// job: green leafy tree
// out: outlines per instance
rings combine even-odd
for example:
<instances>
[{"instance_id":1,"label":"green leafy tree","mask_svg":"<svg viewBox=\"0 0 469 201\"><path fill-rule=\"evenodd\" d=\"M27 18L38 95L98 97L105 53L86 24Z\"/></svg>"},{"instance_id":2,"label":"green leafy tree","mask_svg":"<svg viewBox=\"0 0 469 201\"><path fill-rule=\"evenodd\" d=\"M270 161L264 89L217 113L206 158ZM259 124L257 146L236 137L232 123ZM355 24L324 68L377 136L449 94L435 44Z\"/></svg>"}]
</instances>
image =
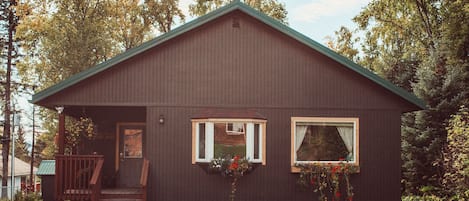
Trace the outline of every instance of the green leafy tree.
<instances>
[{"instance_id":1,"label":"green leafy tree","mask_svg":"<svg viewBox=\"0 0 469 201\"><path fill-rule=\"evenodd\" d=\"M362 44L362 50L364 54L360 64L368 68L377 73L401 87L412 92L412 83L415 82L415 74L417 66L421 60L419 60L427 55L430 48L427 44L427 40L434 40L431 38L423 39L426 27L422 24L413 1L408 0L404 1L381 0L372 2L366 7L353 19L361 30L365 32L365 37Z\"/></svg>"},{"instance_id":2,"label":"green leafy tree","mask_svg":"<svg viewBox=\"0 0 469 201\"><path fill-rule=\"evenodd\" d=\"M402 1L382 0L377 0L372 2L353 19L366 34L362 44L363 57L360 63L384 77L397 85L415 93L428 104L428 109L404 115L402 129L403 190L408 194L422 194L421 189L433 189L434 193L444 194L442 180L444 174L443 161L443 155L447 141L445 128L449 121L449 117L457 111L459 106L469 99L468 51L469 43L469 29L468 0L451 1L441 0L406 0Z\"/></svg>"},{"instance_id":3,"label":"green leafy tree","mask_svg":"<svg viewBox=\"0 0 469 201\"><path fill-rule=\"evenodd\" d=\"M184 19L182 12L177 6L179 0L148 0L144 1L134 0L51 0L27 0L20 8L21 22L18 28L16 37L22 41L22 52L26 53L23 59L18 64L18 70L23 81L39 85L38 90L46 88L70 76L89 68L114 56L126 50L137 46L160 32L168 32L177 19ZM37 161L53 158L56 149L54 139L57 132L57 114L53 111L42 109L39 114L43 120L43 126L48 132L39 135L36 146L36 150L39 156Z\"/></svg>"},{"instance_id":4,"label":"green leafy tree","mask_svg":"<svg viewBox=\"0 0 469 201\"><path fill-rule=\"evenodd\" d=\"M58 132L57 121L53 119L57 118L57 114L53 112L49 111L42 111L41 114L41 118L45 119L49 119L52 121L44 121L42 126L45 132L39 134L36 139L35 148L35 158L34 162L37 167L42 160L49 160L54 159L55 154L57 151L56 141L56 137Z\"/></svg>"},{"instance_id":5,"label":"green leafy tree","mask_svg":"<svg viewBox=\"0 0 469 201\"><path fill-rule=\"evenodd\" d=\"M30 3L30 15L22 20L22 24L18 28L18 37L24 41L23 50L29 52L24 61L20 63L19 70L21 75L29 80L41 83L40 88L44 88L105 60L116 53L115 43L109 35L109 24L104 22L109 19L109 8L108 1L90 0L72 0L54 1L38 0ZM55 9L55 12L50 13L48 12Z\"/></svg>"},{"instance_id":6,"label":"green leafy tree","mask_svg":"<svg viewBox=\"0 0 469 201\"><path fill-rule=\"evenodd\" d=\"M49 160L54 159L54 158L57 148L54 142L55 142L55 134L47 132L48 133L43 133L40 135L38 137L35 144L35 160L34 162L36 166L39 165L42 160Z\"/></svg>"},{"instance_id":7,"label":"green leafy tree","mask_svg":"<svg viewBox=\"0 0 469 201\"><path fill-rule=\"evenodd\" d=\"M184 22L185 17L181 10L178 6L180 0L145 0L143 6L144 9L143 12L148 23L152 25L155 29L162 33L169 32L174 24L175 24L175 20L179 18L181 22Z\"/></svg>"},{"instance_id":8,"label":"green leafy tree","mask_svg":"<svg viewBox=\"0 0 469 201\"><path fill-rule=\"evenodd\" d=\"M24 58L18 65L19 74L24 81L39 85L38 90L43 89L87 68L105 60L120 51L119 47L110 33L110 6L111 1L87 0L83 1L78 0L49 1L45 0L31 0L22 5L21 12L29 14L22 17L17 33L17 38L22 41L22 51L27 53ZM36 165L43 159L52 159L55 151L54 137L56 133L56 113L42 109L39 114L44 121L43 127L49 130L49 132L39 135L35 147L35 161Z\"/></svg>"},{"instance_id":9,"label":"green leafy tree","mask_svg":"<svg viewBox=\"0 0 469 201\"><path fill-rule=\"evenodd\" d=\"M182 21L186 18L178 6L178 0L144 0L146 1L134 0L125 1L121 0L112 0L108 8L111 12L109 13L112 19L109 28L115 42L121 46L124 51L139 45L153 36L155 32L159 32L164 33L170 31L172 26L176 23L176 18Z\"/></svg>"},{"instance_id":10,"label":"green leafy tree","mask_svg":"<svg viewBox=\"0 0 469 201\"><path fill-rule=\"evenodd\" d=\"M5 74L2 76L3 92L2 94L4 98L3 111L4 118L2 142L2 163L3 167L7 167L9 158L10 149L11 125L11 108L12 86L12 73L19 57L18 50L18 42L15 38L16 30L19 22L19 17L17 14L17 8L18 4L16 0L2 0L0 3L0 49L4 49L0 53L0 64L6 66ZM2 188L6 190L7 184L7 179L2 179ZM3 168L2 175L8 175L8 168ZM1 192L1 197L6 197L7 195L5 190Z\"/></svg>"},{"instance_id":11,"label":"green leafy tree","mask_svg":"<svg viewBox=\"0 0 469 201\"><path fill-rule=\"evenodd\" d=\"M268 15L269 16L274 18L287 25L287 15L288 13L285 7L285 4L281 3L276 0L244 0L244 3ZM192 16L201 16L206 14L209 12L228 4L234 0L195 0L194 4L189 5L189 10Z\"/></svg>"},{"instance_id":12,"label":"green leafy tree","mask_svg":"<svg viewBox=\"0 0 469 201\"><path fill-rule=\"evenodd\" d=\"M469 109L462 105L460 109L456 114L452 115L449 121L449 126L446 128L448 133L447 138L448 143L447 150L444 155L445 172L443 182L446 192L453 192L453 195L460 200L465 200L469 199Z\"/></svg>"},{"instance_id":13,"label":"green leafy tree","mask_svg":"<svg viewBox=\"0 0 469 201\"><path fill-rule=\"evenodd\" d=\"M427 101L429 109L417 113L415 120L418 133L416 140L423 139L426 144L421 151L427 154L424 159L424 165L428 165L428 167L420 167L423 173L423 178L429 178L424 180L428 182L423 184L437 187L439 189L444 190L444 186L442 183L444 172L443 156L447 143L445 126L449 123L450 115L456 113L460 105L464 105L469 99L469 56L469 29L467 25L469 22L469 13L459 8L465 8L469 3L469 1L441 1L441 5L435 5L438 9L438 18L442 21L432 34L439 37L432 43L432 50L422 63L420 68L418 68L416 73L419 78L413 87L415 93ZM441 195L446 193L444 191L440 191Z\"/></svg>"},{"instance_id":14,"label":"green leafy tree","mask_svg":"<svg viewBox=\"0 0 469 201\"><path fill-rule=\"evenodd\" d=\"M24 134L25 134L24 130L23 129L20 125L17 131L15 143L15 157L16 157L26 162L29 162L31 158L28 149L27 145L25 142Z\"/></svg>"},{"instance_id":15,"label":"green leafy tree","mask_svg":"<svg viewBox=\"0 0 469 201\"><path fill-rule=\"evenodd\" d=\"M359 62L359 50L353 46L359 42L359 38L355 37L354 39L353 34L347 27L341 26L339 30L334 32L335 36L336 37L329 37L331 36L326 37L327 41L326 43L329 48L357 63Z\"/></svg>"},{"instance_id":16,"label":"green leafy tree","mask_svg":"<svg viewBox=\"0 0 469 201\"><path fill-rule=\"evenodd\" d=\"M131 0L125 1L113 0L111 5L108 9L112 11L110 14L113 20L111 21L112 27L116 28L115 32L111 33L115 39L121 45L122 49L127 50L140 44L144 41L150 31L150 27L143 14L143 6L140 5L139 0Z\"/></svg>"}]
</instances>

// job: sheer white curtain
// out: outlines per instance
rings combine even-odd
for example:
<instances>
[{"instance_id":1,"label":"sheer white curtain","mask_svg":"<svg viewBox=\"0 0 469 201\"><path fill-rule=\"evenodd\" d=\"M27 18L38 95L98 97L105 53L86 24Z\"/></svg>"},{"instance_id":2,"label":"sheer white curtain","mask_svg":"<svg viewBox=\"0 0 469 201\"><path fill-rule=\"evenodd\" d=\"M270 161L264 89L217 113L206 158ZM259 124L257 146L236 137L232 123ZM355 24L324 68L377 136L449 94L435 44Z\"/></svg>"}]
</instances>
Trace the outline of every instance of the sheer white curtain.
<instances>
[{"instance_id":1,"label":"sheer white curtain","mask_svg":"<svg viewBox=\"0 0 469 201\"><path fill-rule=\"evenodd\" d=\"M353 127L347 127L337 126L337 129L346 147L350 154L353 154Z\"/></svg>"},{"instance_id":2,"label":"sheer white curtain","mask_svg":"<svg viewBox=\"0 0 469 201\"><path fill-rule=\"evenodd\" d=\"M295 150L298 151L305 137L306 132L307 130L307 126L305 125L298 125L297 124L296 129L295 136L296 134L295 144Z\"/></svg>"},{"instance_id":3,"label":"sheer white curtain","mask_svg":"<svg viewBox=\"0 0 469 201\"><path fill-rule=\"evenodd\" d=\"M238 132L244 132L244 123L233 123L232 126L233 124L233 130L231 131Z\"/></svg>"}]
</instances>

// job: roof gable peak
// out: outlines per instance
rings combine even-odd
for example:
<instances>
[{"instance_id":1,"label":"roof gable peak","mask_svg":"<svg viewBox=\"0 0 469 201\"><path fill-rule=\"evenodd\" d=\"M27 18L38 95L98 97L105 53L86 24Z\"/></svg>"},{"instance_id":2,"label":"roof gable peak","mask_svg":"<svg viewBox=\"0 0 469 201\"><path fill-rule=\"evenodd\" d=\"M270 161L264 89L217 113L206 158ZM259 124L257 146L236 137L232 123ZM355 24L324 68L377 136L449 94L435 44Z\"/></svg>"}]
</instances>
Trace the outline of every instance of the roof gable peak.
<instances>
[{"instance_id":1,"label":"roof gable peak","mask_svg":"<svg viewBox=\"0 0 469 201\"><path fill-rule=\"evenodd\" d=\"M229 13L238 10L256 19L282 33L292 38L326 56L359 74L397 95L421 109L426 109L426 104L414 95L384 79L367 69L353 62L341 55L328 48L280 22L253 8L239 0L234 0L230 3L203 16L197 18L170 31L144 43L134 48L128 50L112 58L82 72L72 76L61 82L33 95L31 103L37 103L59 92L118 64L143 52L181 35Z\"/></svg>"}]
</instances>

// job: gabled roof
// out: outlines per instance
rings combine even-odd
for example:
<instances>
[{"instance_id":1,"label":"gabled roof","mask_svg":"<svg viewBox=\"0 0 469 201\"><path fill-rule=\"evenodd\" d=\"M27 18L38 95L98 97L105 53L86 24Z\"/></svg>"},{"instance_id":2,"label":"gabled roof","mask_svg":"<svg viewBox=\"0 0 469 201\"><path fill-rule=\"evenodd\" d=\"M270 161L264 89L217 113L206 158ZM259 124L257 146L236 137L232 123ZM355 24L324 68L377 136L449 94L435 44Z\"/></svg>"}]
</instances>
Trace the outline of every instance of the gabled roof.
<instances>
[{"instance_id":1,"label":"gabled roof","mask_svg":"<svg viewBox=\"0 0 469 201\"><path fill-rule=\"evenodd\" d=\"M276 30L293 38L307 46L317 51L339 63L372 81L406 100L407 101L422 109L426 108L425 102L403 89L382 78L370 71L340 55L328 48L302 34L272 18L262 13L239 1L235 1L223 7L198 18L151 40L146 42L139 46L131 49L108 60L73 76L34 95L31 102L36 103L50 96L75 84L112 67L130 58L187 32L203 25L219 17L236 10L239 10L273 28Z\"/></svg>"},{"instance_id":2,"label":"gabled roof","mask_svg":"<svg viewBox=\"0 0 469 201\"><path fill-rule=\"evenodd\" d=\"M26 162L20 159L15 157L14 162L14 171L15 171L14 175L17 176L25 176L30 175L30 163L26 163ZM12 156L8 157L8 176L11 176L11 157ZM3 177L3 165L4 164L0 163L0 177ZM37 169L36 167L33 167L33 174L36 173ZM0 152L0 162L3 158Z\"/></svg>"}]
</instances>

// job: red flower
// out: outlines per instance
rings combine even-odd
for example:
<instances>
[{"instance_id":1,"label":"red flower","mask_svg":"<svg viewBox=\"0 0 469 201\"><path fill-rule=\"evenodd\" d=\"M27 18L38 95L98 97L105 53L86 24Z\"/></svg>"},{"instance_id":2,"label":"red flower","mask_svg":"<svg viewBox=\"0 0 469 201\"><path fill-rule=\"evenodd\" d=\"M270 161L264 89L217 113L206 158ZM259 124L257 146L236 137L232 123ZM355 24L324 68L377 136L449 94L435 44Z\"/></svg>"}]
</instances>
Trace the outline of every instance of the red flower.
<instances>
[{"instance_id":1,"label":"red flower","mask_svg":"<svg viewBox=\"0 0 469 201\"><path fill-rule=\"evenodd\" d=\"M336 197L339 198L340 198L341 194L338 190L335 194Z\"/></svg>"},{"instance_id":2,"label":"red flower","mask_svg":"<svg viewBox=\"0 0 469 201\"><path fill-rule=\"evenodd\" d=\"M341 157L340 159L339 157L339 161L345 161L345 158Z\"/></svg>"},{"instance_id":3,"label":"red flower","mask_svg":"<svg viewBox=\"0 0 469 201\"><path fill-rule=\"evenodd\" d=\"M353 197L351 195L349 198L348 196L348 201L353 201Z\"/></svg>"},{"instance_id":4,"label":"red flower","mask_svg":"<svg viewBox=\"0 0 469 201\"><path fill-rule=\"evenodd\" d=\"M229 169L232 170L236 170L238 167L238 163L237 162L233 162L230 166Z\"/></svg>"},{"instance_id":5,"label":"red flower","mask_svg":"<svg viewBox=\"0 0 469 201\"><path fill-rule=\"evenodd\" d=\"M334 174L338 171L340 170L340 166L334 166L331 171L332 174Z\"/></svg>"},{"instance_id":6,"label":"red flower","mask_svg":"<svg viewBox=\"0 0 469 201\"><path fill-rule=\"evenodd\" d=\"M315 179L313 178L312 177L310 181L311 185L314 185L315 183Z\"/></svg>"},{"instance_id":7,"label":"red flower","mask_svg":"<svg viewBox=\"0 0 469 201\"><path fill-rule=\"evenodd\" d=\"M237 162L240 158L237 154L233 159L233 160Z\"/></svg>"}]
</instances>

